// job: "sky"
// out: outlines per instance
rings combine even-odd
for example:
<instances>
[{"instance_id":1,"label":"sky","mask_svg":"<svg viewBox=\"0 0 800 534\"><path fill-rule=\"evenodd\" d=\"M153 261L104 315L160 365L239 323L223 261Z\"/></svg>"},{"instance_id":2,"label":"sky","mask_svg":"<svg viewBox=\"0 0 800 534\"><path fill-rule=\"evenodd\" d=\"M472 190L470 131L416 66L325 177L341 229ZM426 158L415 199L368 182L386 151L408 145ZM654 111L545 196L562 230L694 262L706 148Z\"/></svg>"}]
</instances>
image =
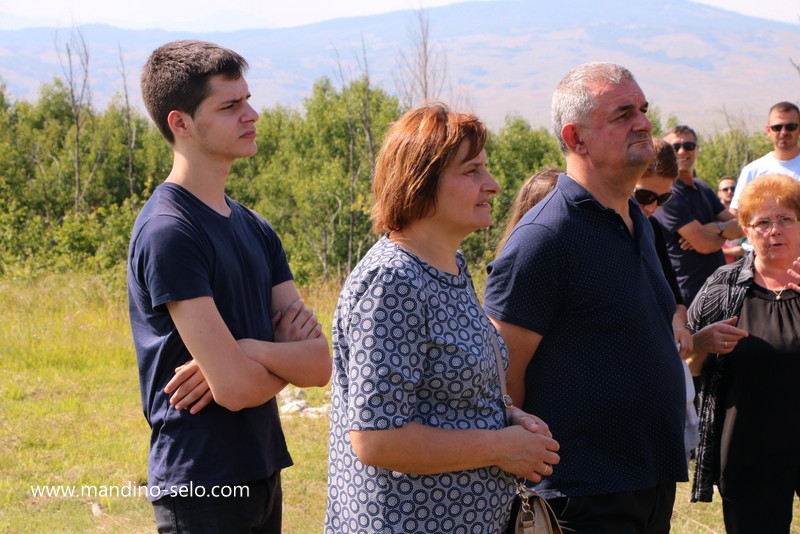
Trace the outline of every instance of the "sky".
<instances>
[{"instance_id":1,"label":"sky","mask_svg":"<svg viewBox=\"0 0 800 534\"><path fill-rule=\"evenodd\" d=\"M456 3L463 0L240 0L232 8L221 8L224 4L216 0L136 0L124 2L104 0L0 0L0 31L35 26L51 26L68 27L91 23L103 23L118 27L132 29L159 28L167 30L204 32L209 31L231 31L241 29L298 26L330 19L383 13L400 10L427 8ZM798 24L800 20L800 0L693 0L697 2L748 15Z\"/></svg>"}]
</instances>

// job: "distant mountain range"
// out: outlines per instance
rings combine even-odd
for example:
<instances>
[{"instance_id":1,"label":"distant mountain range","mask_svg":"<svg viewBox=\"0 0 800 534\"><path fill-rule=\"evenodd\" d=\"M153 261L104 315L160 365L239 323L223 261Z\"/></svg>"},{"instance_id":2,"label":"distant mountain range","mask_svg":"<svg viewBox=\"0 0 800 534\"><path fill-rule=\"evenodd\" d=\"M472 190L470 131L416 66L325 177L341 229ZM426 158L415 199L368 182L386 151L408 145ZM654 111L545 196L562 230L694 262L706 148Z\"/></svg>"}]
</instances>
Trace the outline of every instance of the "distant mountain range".
<instances>
[{"instance_id":1,"label":"distant mountain range","mask_svg":"<svg viewBox=\"0 0 800 534\"><path fill-rule=\"evenodd\" d=\"M664 121L671 114L704 133L727 128L728 118L754 129L763 126L769 106L781 100L800 101L800 74L790 61L800 62L800 25L750 17L683 0L641 0L634 6L626 0L551 2L524 0L497 0L493 2L466 2L425 10L435 48L446 54L451 88L494 128L501 127L506 114L519 113L535 126L550 126L549 111L551 94L559 79L573 66L588 61L612 61L629 67L652 103L660 109ZM338 57L348 73L361 73L358 61L365 47L371 79L387 91L395 94L394 76L400 47L408 51L413 44L409 32L417 18L413 11L340 19L291 28L205 33L172 32L160 30L126 30L100 25L78 27L90 50L90 73L94 104L102 108L122 87L120 51L124 60L131 99L141 106L138 85L139 69L153 48L170 40L191 38L215 41L242 53L252 65L247 77L257 109L280 104L299 107L315 81L324 75L339 83ZM70 29L33 28L0 31L0 79L14 99L36 99L41 84L63 75L64 45L70 38Z\"/></svg>"}]
</instances>

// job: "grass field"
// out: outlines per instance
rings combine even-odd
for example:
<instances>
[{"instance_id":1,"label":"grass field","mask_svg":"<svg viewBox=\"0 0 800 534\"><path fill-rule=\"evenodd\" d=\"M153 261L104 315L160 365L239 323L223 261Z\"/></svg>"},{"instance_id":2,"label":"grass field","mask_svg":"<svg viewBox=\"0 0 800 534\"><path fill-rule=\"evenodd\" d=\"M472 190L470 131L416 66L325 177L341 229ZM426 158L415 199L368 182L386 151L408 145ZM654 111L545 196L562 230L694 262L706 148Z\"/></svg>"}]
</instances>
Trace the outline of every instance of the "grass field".
<instances>
[{"instance_id":1,"label":"grass field","mask_svg":"<svg viewBox=\"0 0 800 534\"><path fill-rule=\"evenodd\" d=\"M144 485L149 432L141 412L137 375L123 295L100 278L76 275L47 278L34 282L0 281L0 445L0 533L76 532L140 533L154 531L151 507L143 497L101 496L104 487L107 492ZM320 533L324 514L328 420L284 417L284 425L295 465L283 473L286 534ZM724 533L719 502L689 505L687 484L681 484L674 512L673 533ZM323 325L330 325L338 287L328 286L304 291L305 301L317 311ZM98 493L93 496L33 496L32 488L45 486L80 490L81 486L93 486ZM309 391L310 402L319 404L325 401L325 390ZM795 515L800 513L796 500Z\"/></svg>"}]
</instances>

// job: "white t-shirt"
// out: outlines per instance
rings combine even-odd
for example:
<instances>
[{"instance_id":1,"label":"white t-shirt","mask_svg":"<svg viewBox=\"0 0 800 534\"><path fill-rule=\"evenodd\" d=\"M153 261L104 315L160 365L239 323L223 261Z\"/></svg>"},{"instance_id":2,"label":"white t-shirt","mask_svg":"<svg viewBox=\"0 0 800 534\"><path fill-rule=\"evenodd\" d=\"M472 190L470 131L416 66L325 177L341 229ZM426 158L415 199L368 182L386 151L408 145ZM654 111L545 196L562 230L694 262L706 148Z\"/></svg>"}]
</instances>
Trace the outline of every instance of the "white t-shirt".
<instances>
[{"instance_id":1,"label":"white t-shirt","mask_svg":"<svg viewBox=\"0 0 800 534\"><path fill-rule=\"evenodd\" d=\"M731 204L731 209L738 209L738 200L744 188L748 182L759 176L766 174L781 174L790 176L800 181L800 155L790 160L783 161L775 159L774 152L771 152L766 155L750 163L743 168L739 177Z\"/></svg>"}]
</instances>

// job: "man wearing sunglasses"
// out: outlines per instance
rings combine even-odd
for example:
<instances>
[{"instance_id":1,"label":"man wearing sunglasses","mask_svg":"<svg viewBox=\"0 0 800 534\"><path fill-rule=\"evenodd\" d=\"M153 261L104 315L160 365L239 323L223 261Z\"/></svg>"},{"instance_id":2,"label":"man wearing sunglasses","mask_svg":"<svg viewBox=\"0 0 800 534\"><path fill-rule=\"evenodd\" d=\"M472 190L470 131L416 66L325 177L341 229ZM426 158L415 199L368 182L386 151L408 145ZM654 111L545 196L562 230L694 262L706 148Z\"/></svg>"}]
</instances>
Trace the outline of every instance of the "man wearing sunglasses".
<instances>
[{"instance_id":1,"label":"man wearing sunglasses","mask_svg":"<svg viewBox=\"0 0 800 534\"><path fill-rule=\"evenodd\" d=\"M745 185L754 178L766 174L783 174L800 180L800 147L798 143L800 136L800 111L797 105L784 101L773 105L769 112L767 124L765 128L766 133L773 143L773 151L745 166L741 172L731 204L731 211L735 214L738 208L738 200Z\"/></svg>"},{"instance_id":2,"label":"man wearing sunglasses","mask_svg":"<svg viewBox=\"0 0 800 534\"><path fill-rule=\"evenodd\" d=\"M725 207L730 211L731 203L735 189L736 181L730 176L723 176L718 183L717 196ZM727 240L723 245L722 249L727 263L732 263L744 255L745 251L741 245L741 239L736 239L732 240Z\"/></svg>"},{"instance_id":3,"label":"man wearing sunglasses","mask_svg":"<svg viewBox=\"0 0 800 534\"><path fill-rule=\"evenodd\" d=\"M735 218L725 207L711 188L704 182L696 178L694 166L699 148L694 130L682 124L667 131L663 140L672 145L677 154L679 173L670 190L674 195L670 202L657 211L654 216L663 227L671 262L677 276L681 293L687 308L705 281L715 270L726 263L722 248L724 241L741 237L742 232Z\"/></svg>"}]
</instances>

